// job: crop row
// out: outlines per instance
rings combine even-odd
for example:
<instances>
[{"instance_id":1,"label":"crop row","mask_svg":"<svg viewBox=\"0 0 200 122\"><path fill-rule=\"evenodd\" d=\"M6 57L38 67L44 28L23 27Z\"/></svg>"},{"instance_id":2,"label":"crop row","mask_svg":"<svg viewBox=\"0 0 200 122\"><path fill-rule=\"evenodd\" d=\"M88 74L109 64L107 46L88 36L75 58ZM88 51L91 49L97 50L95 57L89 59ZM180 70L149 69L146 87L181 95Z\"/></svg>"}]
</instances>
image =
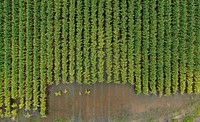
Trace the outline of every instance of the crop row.
<instances>
[{"instance_id":1,"label":"crop row","mask_svg":"<svg viewBox=\"0 0 200 122\"><path fill-rule=\"evenodd\" d=\"M121 1L117 0L53 0L49 1L45 0L31 0L23 1L13 0L12 2L8 0L0 0L0 16L0 111L1 117L4 110L5 117L14 116L17 109L21 109L25 107L25 111L30 109L39 110L41 115L45 116L46 110L47 86L55 83L57 85L61 83L65 84L75 82L87 84L93 84L97 82L118 83L128 83L134 86L136 93L167 95L174 94L180 91L181 94L188 93L200 93L200 20L200 0L185 0L181 1L163 0L125 0Z\"/></svg>"}]
</instances>

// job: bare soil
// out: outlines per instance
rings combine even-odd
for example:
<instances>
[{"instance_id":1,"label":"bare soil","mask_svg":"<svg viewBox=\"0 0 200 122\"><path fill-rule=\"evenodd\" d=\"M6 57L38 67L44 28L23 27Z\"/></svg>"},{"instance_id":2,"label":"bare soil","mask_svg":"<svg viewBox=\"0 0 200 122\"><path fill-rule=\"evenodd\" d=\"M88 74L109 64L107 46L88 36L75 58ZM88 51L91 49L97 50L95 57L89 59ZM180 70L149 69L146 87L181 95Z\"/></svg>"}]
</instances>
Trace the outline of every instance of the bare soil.
<instances>
[{"instance_id":1,"label":"bare soil","mask_svg":"<svg viewBox=\"0 0 200 122\"><path fill-rule=\"evenodd\" d=\"M137 95L135 94L132 86L128 84L124 85L120 84L110 84L102 83L104 84L86 85L73 84L65 85L53 86L50 88L50 92L48 100L48 112L47 117L48 118L41 120L45 122L49 122L57 118L63 118L68 120L70 119L76 121L87 121L85 122L94 121L98 121L105 122L113 120L132 121L142 121L151 119L155 120L164 121L170 120L167 118L172 118L172 113L187 106L191 103L192 99L197 98L199 96L189 95L183 95L177 94L170 96L165 96L161 97L153 95ZM61 96L55 96L55 92L60 91L64 91L64 89L68 89L68 93L64 94L63 92ZM86 95L85 92L86 89L90 89L91 93L90 95Z\"/></svg>"},{"instance_id":2,"label":"bare soil","mask_svg":"<svg viewBox=\"0 0 200 122\"><path fill-rule=\"evenodd\" d=\"M177 94L169 96L163 96L161 97L153 95L142 95L144 94L136 95L133 88L130 84L121 85L123 84L108 84L104 83L102 84L98 83L94 85L82 85L74 83L65 85L61 84L57 86L55 85L48 88L49 93L47 101L48 101L47 107L48 109L47 118L40 118L38 111L28 111L32 115L30 118L26 118L23 116L27 113L23 110L19 112L16 122L51 122L58 118L63 118L67 122L150 122L151 119L154 122L172 122L173 117L174 118L178 119L182 122L182 118L185 117L195 109L195 106L200 106L200 95L183 95ZM11 119L5 118L0 120L0 122L11 122ZM86 95L84 91L87 89L91 91L90 95ZM56 96L55 93L59 91L62 92L61 96ZM195 122L200 122L200 117L196 117ZM66 88L68 93L62 93ZM190 106L193 105L193 107Z\"/></svg>"}]
</instances>

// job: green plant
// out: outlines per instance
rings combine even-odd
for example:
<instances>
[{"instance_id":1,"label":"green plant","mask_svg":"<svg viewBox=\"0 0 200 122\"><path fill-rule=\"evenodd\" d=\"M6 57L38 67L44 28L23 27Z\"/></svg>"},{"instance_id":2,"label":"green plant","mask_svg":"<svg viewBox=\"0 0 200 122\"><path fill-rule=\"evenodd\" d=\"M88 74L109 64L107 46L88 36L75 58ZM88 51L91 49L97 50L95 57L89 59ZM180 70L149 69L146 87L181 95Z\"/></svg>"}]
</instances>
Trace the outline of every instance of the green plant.
<instances>
[{"instance_id":1,"label":"green plant","mask_svg":"<svg viewBox=\"0 0 200 122\"><path fill-rule=\"evenodd\" d=\"M172 75L171 79L172 77L172 93L176 93L178 89L178 84L179 86L178 81L178 50L179 44L178 46L179 42L178 38L179 32L179 2L177 1L172 1L172 6L173 4L172 9L172 35L173 35L172 38L173 41L171 47L172 54L171 57L172 55L171 59L172 57L171 64L172 68L171 68Z\"/></svg>"},{"instance_id":2,"label":"green plant","mask_svg":"<svg viewBox=\"0 0 200 122\"><path fill-rule=\"evenodd\" d=\"M76 26L78 29L77 28L76 41L76 45L77 43L76 50L77 54L76 56L77 62L76 60L77 64L76 70L77 74L77 81L80 85L82 83L83 79L82 80L83 72L83 54L82 50L83 40L82 33L83 35L83 16L82 7L83 9L82 3L83 5L82 0L78 0L77 2L77 6L76 15L77 15L76 20Z\"/></svg>"},{"instance_id":3,"label":"green plant","mask_svg":"<svg viewBox=\"0 0 200 122\"><path fill-rule=\"evenodd\" d=\"M185 7L186 2L184 1L180 1L180 11L179 11L181 16L180 17L180 28L179 43L179 55L180 59L179 64L180 69L179 73L180 77L180 90L181 94L184 94L186 89L186 48L185 50L186 46L186 27L187 29L186 24L186 5Z\"/></svg>"},{"instance_id":4,"label":"green plant","mask_svg":"<svg viewBox=\"0 0 200 122\"><path fill-rule=\"evenodd\" d=\"M91 64L91 81L92 83L96 83L97 81L97 76L98 72L97 71L97 66L96 68L97 64L97 15L96 17L97 13L97 0L92 0L91 3L91 60L90 58Z\"/></svg>"},{"instance_id":5,"label":"green plant","mask_svg":"<svg viewBox=\"0 0 200 122\"><path fill-rule=\"evenodd\" d=\"M128 17L128 82L133 85L134 83L134 69L135 71L134 64L134 52L133 54L134 50L134 25L133 27L134 23L134 1L130 1L132 0L128 1L129 6L128 7L127 13Z\"/></svg>"},{"instance_id":6,"label":"green plant","mask_svg":"<svg viewBox=\"0 0 200 122\"><path fill-rule=\"evenodd\" d=\"M75 55L74 57L75 51L75 34L74 36L75 28L75 19L74 21L75 15L75 2L74 0L70 0L69 15L69 80L72 84L74 82L75 78L74 73L75 75L74 67L75 69Z\"/></svg>"},{"instance_id":7,"label":"green plant","mask_svg":"<svg viewBox=\"0 0 200 122\"><path fill-rule=\"evenodd\" d=\"M61 118L56 118L58 119L53 120L53 122L65 122L65 119Z\"/></svg>"},{"instance_id":8,"label":"green plant","mask_svg":"<svg viewBox=\"0 0 200 122\"><path fill-rule=\"evenodd\" d=\"M193 0L187 0L187 38L186 36L187 44L187 51L186 49L187 61L186 65L187 67L187 93L191 94L192 92L193 94L193 78L194 74L193 76L194 66L194 39L195 41L194 32L194 5Z\"/></svg>"},{"instance_id":9,"label":"green plant","mask_svg":"<svg viewBox=\"0 0 200 122\"><path fill-rule=\"evenodd\" d=\"M48 1L47 4L47 41L48 39L47 44L47 80L48 84L51 84L49 85L53 84L53 70L52 72L53 66L53 25L52 27L53 23L53 4L54 0L50 0L52 1Z\"/></svg>"},{"instance_id":10,"label":"green plant","mask_svg":"<svg viewBox=\"0 0 200 122\"><path fill-rule=\"evenodd\" d=\"M142 92L141 83L141 63L140 65L141 57L141 50L140 52L141 48L141 12L140 12L142 8L141 7L141 0L135 0L135 4L134 9L135 13L135 17L134 32L134 36L135 34L134 39L135 43L134 44L134 55L135 53L134 62L135 63L134 65L135 71L134 69L135 77L135 90L137 94L140 94Z\"/></svg>"},{"instance_id":11,"label":"green plant","mask_svg":"<svg viewBox=\"0 0 200 122\"><path fill-rule=\"evenodd\" d=\"M156 48L157 54L156 53L157 59L157 86L159 95L162 96L164 91L164 77L163 79L164 73L163 69L164 67L163 59L164 55L163 53L164 45L164 0L159 0L158 3L158 8L157 21L158 25L157 34L157 50Z\"/></svg>"},{"instance_id":12,"label":"green plant","mask_svg":"<svg viewBox=\"0 0 200 122\"><path fill-rule=\"evenodd\" d=\"M11 42L12 44L11 38L12 34L11 21L12 20L11 17L11 13L12 11L11 6L12 6L10 1L4 1L4 101L6 113L5 111L5 117L9 117L11 116L10 112L11 110L10 108L11 104L10 100L11 96L10 88L11 78Z\"/></svg>"},{"instance_id":13,"label":"green plant","mask_svg":"<svg viewBox=\"0 0 200 122\"><path fill-rule=\"evenodd\" d=\"M169 0L165 0L164 3L164 21L165 19L164 26L165 26L164 33L164 51L165 49L164 56L164 79L165 95L170 95L171 93L171 61L170 63L171 57L171 1Z\"/></svg>"},{"instance_id":14,"label":"green plant","mask_svg":"<svg viewBox=\"0 0 200 122\"><path fill-rule=\"evenodd\" d=\"M64 84L67 83L69 74L68 73L68 65L69 61L68 59L69 53L68 55L69 51L68 47L69 45L68 41L69 37L69 23L68 25L69 17L69 1L65 0L63 2L62 12L63 10L62 15L62 38L63 36L62 43L62 51L61 49L62 53L62 81ZM52 62L51 60L50 62Z\"/></svg>"},{"instance_id":15,"label":"green plant","mask_svg":"<svg viewBox=\"0 0 200 122\"><path fill-rule=\"evenodd\" d=\"M34 47L33 52L34 56L33 54L33 105L35 110L37 110L37 109L39 102L39 81L40 75L39 71L40 67L39 65L40 59L39 50L40 52L40 24L41 22L39 21L40 17L40 1L38 0L33 1L35 2L34 5L35 3L34 10L34 37L33 44L34 42L33 47Z\"/></svg>"},{"instance_id":16,"label":"green plant","mask_svg":"<svg viewBox=\"0 0 200 122\"><path fill-rule=\"evenodd\" d=\"M105 38L104 31L104 24L103 26L104 20L104 0L102 0L98 2L98 10L97 14L98 20L98 29L97 27L98 31L97 32L98 38L97 43L98 41L97 53L98 61L97 65L98 63L98 81L100 82L104 82L104 62L105 64L104 60L105 52L103 50L105 44L104 42Z\"/></svg>"},{"instance_id":17,"label":"green plant","mask_svg":"<svg viewBox=\"0 0 200 122\"><path fill-rule=\"evenodd\" d=\"M12 3L12 19L13 17L12 21L13 25L12 23L12 48L11 46L12 54L12 74L11 85L12 83L11 88L11 98L16 99L18 96L17 88L18 80L18 70L19 72L18 65L18 43L19 35L18 28L19 30L19 25L18 16L19 18L18 11L19 10L18 3L19 1L18 0L14 0Z\"/></svg>"},{"instance_id":18,"label":"green plant","mask_svg":"<svg viewBox=\"0 0 200 122\"><path fill-rule=\"evenodd\" d=\"M89 22L90 16L89 17L90 12L89 14L90 1L88 0L84 0L83 15L84 15L83 18L84 22L83 23L83 46L84 44L83 53L84 70L83 73L84 74L83 77L84 77L83 82L87 84L90 84L90 70L89 72L90 68L89 56L90 50L90 31L89 33L90 26L89 28L90 24L90 20Z\"/></svg>"},{"instance_id":19,"label":"green plant","mask_svg":"<svg viewBox=\"0 0 200 122\"><path fill-rule=\"evenodd\" d=\"M149 79L149 62L148 58L149 48L149 1L144 1L142 5L143 5L142 8L142 21L143 19L142 24L143 24L142 31L142 66L141 70L142 74L142 86L143 84L142 90L144 94L148 94L149 90L148 85L149 81L148 77Z\"/></svg>"},{"instance_id":20,"label":"green plant","mask_svg":"<svg viewBox=\"0 0 200 122\"><path fill-rule=\"evenodd\" d=\"M157 34L156 32L157 24L156 26L157 21L156 16L157 16L157 12L155 10L156 4L156 0L153 0L149 2L149 20L150 24L149 33L150 34L149 39L149 61L150 59L149 64L149 78L150 86L150 90L152 94L156 94L156 66L156 47L157 37L156 39Z\"/></svg>"},{"instance_id":21,"label":"green plant","mask_svg":"<svg viewBox=\"0 0 200 122\"><path fill-rule=\"evenodd\" d=\"M120 66L119 61L120 56L119 53L119 36L118 38L119 34L119 20L120 22L119 13L119 2L118 0L114 0L113 5L113 13L114 11L113 16L113 65L114 63L113 70L113 75L114 83L120 83L119 74L120 76L119 71L119 67L120 69L119 64Z\"/></svg>"},{"instance_id":22,"label":"green plant","mask_svg":"<svg viewBox=\"0 0 200 122\"><path fill-rule=\"evenodd\" d=\"M19 89L18 92L20 100L19 109L22 109L24 105L25 99L24 101L25 91L25 85L24 87L25 83L25 36L24 32L25 34L26 25L25 20L26 22L25 13L26 13L25 6L25 1L20 1L19 4L19 58L20 56L19 61L19 79L18 83L19 81L19 87L18 85Z\"/></svg>"}]
</instances>

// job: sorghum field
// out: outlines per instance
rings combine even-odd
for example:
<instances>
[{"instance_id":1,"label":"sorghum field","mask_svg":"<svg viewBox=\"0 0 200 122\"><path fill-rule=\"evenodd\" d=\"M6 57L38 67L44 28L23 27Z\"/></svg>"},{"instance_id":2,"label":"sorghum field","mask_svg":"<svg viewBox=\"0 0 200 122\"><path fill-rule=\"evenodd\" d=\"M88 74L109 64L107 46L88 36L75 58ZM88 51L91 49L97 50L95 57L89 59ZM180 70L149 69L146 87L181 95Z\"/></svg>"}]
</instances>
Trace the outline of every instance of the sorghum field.
<instances>
[{"instance_id":1,"label":"sorghum field","mask_svg":"<svg viewBox=\"0 0 200 122\"><path fill-rule=\"evenodd\" d=\"M69 85L76 82L79 85L107 84L112 83L123 85L124 84L129 84L137 95L141 94L150 95L167 96L178 93L181 94L200 94L200 0L0 0L0 116L16 118L19 109L39 111L41 116L45 117L48 110L47 105L48 101L47 98L50 91L47 89L54 85ZM86 94L90 94L89 90Z\"/></svg>"}]
</instances>

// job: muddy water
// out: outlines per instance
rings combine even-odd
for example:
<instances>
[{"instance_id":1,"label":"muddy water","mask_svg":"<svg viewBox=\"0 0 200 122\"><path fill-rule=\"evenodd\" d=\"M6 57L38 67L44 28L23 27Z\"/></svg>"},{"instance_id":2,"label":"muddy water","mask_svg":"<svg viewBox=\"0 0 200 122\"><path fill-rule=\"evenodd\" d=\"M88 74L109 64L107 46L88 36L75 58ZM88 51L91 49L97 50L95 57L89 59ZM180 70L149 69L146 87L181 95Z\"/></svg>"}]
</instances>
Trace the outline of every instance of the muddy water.
<instances>
[{"instance_id":1,"label":"muddy water","mask_svg":"<svg viewBox=\"0 0 200 122\"><path fill-rule=\"evenodd\" d=\"M183 95L179 95L179 94L167 97L161 97L150 95L136 95L133 90L132 86L128 84L124 85L120 84L121 85L113 84L108 84L104 83L106 84L85 85L72 84L66 85L53 86L49 88L48 107L48 113L47 118L41 121L48 122L60 117L69 120L80 121L84 121L88 122L92 121L97 122L95 121L105 122L117 119L123 120L125 118L127 119L123 121L131 121L138 120L138 121L142 118L144 119L149 117L154 118L163 119L169 116L173 112L178 109L183 108L190 103L191 99L196 96ZM55 96L55 91L64 91L65 88L69 91L65 94L64 93L60 96ZM91 91L90 95L86 95L85 92L86 89L88 89Z\"/></svg>"}]
</instances>

